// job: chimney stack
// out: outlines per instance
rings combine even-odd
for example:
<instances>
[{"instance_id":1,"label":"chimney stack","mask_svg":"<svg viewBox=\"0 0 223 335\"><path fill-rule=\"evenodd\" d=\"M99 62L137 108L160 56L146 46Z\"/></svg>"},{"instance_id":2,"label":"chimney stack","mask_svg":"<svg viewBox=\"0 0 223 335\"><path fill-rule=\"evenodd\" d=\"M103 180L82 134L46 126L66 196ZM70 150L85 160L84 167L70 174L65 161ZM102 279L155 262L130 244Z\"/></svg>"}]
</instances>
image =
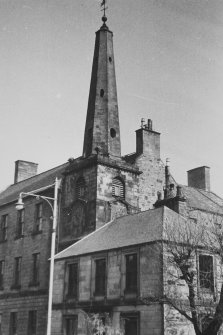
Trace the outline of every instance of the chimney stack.
<instances>
[{"instance_id":1,"label":"chimney stack","mask_svg":"<svg viewBox=\"0 0 223 335\"><path fill-rule=\"evenodd\" d=\"M206 191L210 191L210 168L206 166L201 166L203 167L200 167L187 171L188 177L188 186L191 187L202 189Z\"/></svg>"},{"instance_id":2,"label":"chimney stack","mask_svg":"<svg viewBox=\"0 0 223 335\"><path fill-rule=\"evenodd\" d=\"M152 121L151 119L148 119L146 124L144 117L141 120L141 125L140 129L136 130L136 154L138 155L145 154L157 159L160 159L160 133L157 132L153 130Z\"/></svg>"},{"instance_id":3,"label":"chimney stack","mask_svg":"<svg viewBox=\"0 0 223 335\"><path fill-rule=\"evenodd\" d=\"M17 160L16 162L15 160L15 170L14 183L17 183L23 180L27 179L36 175L37 173L38 165L39 164L35 163L21 160Z\"/></svg>"}]
</instances>

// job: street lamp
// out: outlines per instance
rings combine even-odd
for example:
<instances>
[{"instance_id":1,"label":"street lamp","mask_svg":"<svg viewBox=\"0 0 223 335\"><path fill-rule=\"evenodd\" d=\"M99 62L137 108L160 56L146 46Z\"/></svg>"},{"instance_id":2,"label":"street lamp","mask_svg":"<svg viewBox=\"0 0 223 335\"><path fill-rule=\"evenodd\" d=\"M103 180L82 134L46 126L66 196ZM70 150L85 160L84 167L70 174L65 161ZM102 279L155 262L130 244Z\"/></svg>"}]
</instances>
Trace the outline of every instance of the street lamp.
<instances>
[{"instance_id":1,"label":"street lamp","mask_svg":"<svg viewBox=\"0 0 223 335\"><path fill-rule=\"evenodd\" d=\"M53 284L54 262L55 250L56 230L57 224L58 202L58 191L60 182L61 181L56 178L54 184L50 185L47 186L40 189L29 192L20 192L18 200L16 204L16 209L21 211L24 207L23 197L26 196L32 196L38 199L42 199L46 201L49 205L52 211L53 218L53 222L51 240L51 248L50 265L49 288L48 306L47 327L47 335L51 335L51 328L52 308L52 304ZM51 188L52 187L54 187L54 197L48 197L37 194L37 192L42 192L43 190Z\"/></svg>"}]
</instances>

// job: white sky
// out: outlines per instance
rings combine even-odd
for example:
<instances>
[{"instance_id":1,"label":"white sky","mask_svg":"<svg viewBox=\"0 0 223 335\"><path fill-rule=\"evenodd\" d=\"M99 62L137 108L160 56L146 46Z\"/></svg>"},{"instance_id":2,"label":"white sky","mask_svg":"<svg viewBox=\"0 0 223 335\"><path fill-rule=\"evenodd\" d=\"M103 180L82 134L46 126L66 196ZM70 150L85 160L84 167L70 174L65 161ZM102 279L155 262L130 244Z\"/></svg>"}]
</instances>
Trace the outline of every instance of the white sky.
<instances>
[{"instance_id":1,"label":"white sky","mask_svg":"<svg viewBox=\"0 0 223 335\"><path fill-rule=\"evenodd\" d=\"M223 136L222 126L223 120L223 0L109 0L108 26L114 33L114 44L122 145L122 155L135 151L135 131L140 125L141 117L153 119L154 130L161 132L161 156L163 160L169 156L171 163L171 170L177 182L186 184L186 171L202 165L211 166L211 186L213 191L223 197L223 154L222 150ZM83 139L92 64L95 32L101 26L101 14L98 0L0 0L0 140L1 145L0 190L12 183L14 174L14 160L21 159L39 163L39 173L66 162L69 157L76 157L82 154Z\"/></svg>"}]
</instances>

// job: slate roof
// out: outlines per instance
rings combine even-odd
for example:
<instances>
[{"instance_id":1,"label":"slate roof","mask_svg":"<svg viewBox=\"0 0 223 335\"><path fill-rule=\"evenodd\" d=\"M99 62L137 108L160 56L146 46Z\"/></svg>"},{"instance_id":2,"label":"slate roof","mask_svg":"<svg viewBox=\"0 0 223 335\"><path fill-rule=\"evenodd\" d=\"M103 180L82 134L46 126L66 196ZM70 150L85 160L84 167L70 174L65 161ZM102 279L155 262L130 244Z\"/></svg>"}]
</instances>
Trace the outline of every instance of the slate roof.
<instances>
[{"instance_id":1,"label":"slate roof","mask_svg":"<svg viewBox=\"0 0 223 335\"><path fill-rule=\"evenodd\" d=\"M8 187L3 191L0 194L0 206L1 206L7 203L17 200L20 192L27 192L41 188L54 183L56 177L61 178L62 174L67 166L70 164L68 162L49 170L32 177L24 180L15 184L13 184Z\"/></svg>"},{"instance_id":2,"label":"slate roof","mask_svg":"<svg viewBox=\"0 0 223 335\"><path fill-rule=\"evenodd\" d=\"M129 246L138 245L163 239L163 224L165 220L169 220L170 216L172 219L180 215L165 207L161 207L159 208L150 210L131 215L124 216L116 219L106 224L102 227L67 248L56 255L54 259L58 260L64 258L108 250Z\"/></svg>"},{"instance_id":3,"label":"slate roof","mask_svg":"<svg viewBox=\"0 0 223 335\"><path fill-rule=\"evenodd\" d=\"M206 191L201 189L185 186L181 185L182 187L182 192L185 197L186 197L187 203L188 206L194 208L220 214L223 214L223 199L216 195L215 193Z\"/></svg>"}]
</instances>

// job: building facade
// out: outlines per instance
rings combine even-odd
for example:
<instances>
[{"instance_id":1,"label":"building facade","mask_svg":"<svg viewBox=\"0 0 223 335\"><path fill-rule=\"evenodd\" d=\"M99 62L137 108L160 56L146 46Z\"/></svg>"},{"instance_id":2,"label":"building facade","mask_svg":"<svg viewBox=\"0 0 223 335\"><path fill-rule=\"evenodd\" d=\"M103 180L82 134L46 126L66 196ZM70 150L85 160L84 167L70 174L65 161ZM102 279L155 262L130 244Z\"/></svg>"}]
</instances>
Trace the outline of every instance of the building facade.
<instances>
[{"instance_id":1,"label":"building facade","mask_svg":"<svg viewBox=\"0 0 223 335\"><path fill-rule=\"evenodd\" d=\"M119 120L113 47L113 34L107 26L105 17L103 24L96 34L95 48L93 61L92 72L83 148L83 155L68 162L43 173L37 175L37 164L20 160L16 162L14 183L0 194L0 213L1 219L0 242L0 329L3 334L43 334L46 328L47 316L49 261L51 241L52 214L48 204L40 198L39 200L27 195L24 199L25 208L18 212L15 207L20 192L36 192L41 195L53 197L53 184L56 177L61 181L60 185L58 207L58 219L56 251L60 251L116 217L135 213L152 207L155 201L157 192L161 192L164 185L164 166L160 159L160 134L152 129L152 124L150 120L136 131L136 154L121 157Z\"/></svg>"},{"instance_id":2,"label":"building facade","mask_svg":"<svg viewBox=\"0 0 223 335\"><path fill-rule=\"evenodd\" d=\"M96 36L82 157L69 159L67 163L37 175L37 164L24 161L16 161L15 182L0 194L0 213L1 219L0 242L0 333L7 335L41 335L46 332L50 250L51 246L52 214L50 207L45 201L28 196L24 197L25 209L18 211L14 207L21 192L31 192L52 198L55 178L60 179L60 188L58 194L58 221L56 247L57 256L55 272L53 312L53 334L84 334L86 312L108 312L116 328L125 329L126 335L137 334L164 334L164 305L158 302L147 304L142 299L148 297L148 292L157 297L163 286L163 270L155 255L162 252L150 247L159 245L163 237L162 229L164 215L175 217L185 210L185 201L174 201L186 197L188 206L200 210L216 212L222 207L222 200L209 191L208 168L195 169L190 172L189 187L183 189L183 197L176 190L177 184L169 172L169 166L165 167L160 158L160 133L153 130L152 121L142 122L140 128L136 130L136 148L134 154L121 156L119 120L113 42L113 35L106 23L107 19L103 16L103 23ZM165 187L164 199L161 198ZM111 230L112 235L106 234Z\"/></svg>"},{"instance_id":3,"label":"building facade","mask_svg":"<svg viewBox=\"0 0 223 335\"><path fill-rule=\"evenodd\" d=\"M53 314L53 327L52 334L57 335L86 334L89 326L89 314L97 315L106 321L106 314L114 334L137 335L168 335L172 334L181 335L195 335L191 314L192 310L196 314L194 318L200 331L204 331L213 319L217 305L222 295L222 262L221 253L223 215L222 200L209 191L194 187L178 186L174 195L172 184L165 192L170 193L163 199L158 199L153 209L121 217L113 220L75 244L57 254L55 264ZM202 176L206 167L201 167L200 171ZM199 182L206 182L201 178ZM223 334L221 329L218 334Z\"/></svg>"}]
</instances>

